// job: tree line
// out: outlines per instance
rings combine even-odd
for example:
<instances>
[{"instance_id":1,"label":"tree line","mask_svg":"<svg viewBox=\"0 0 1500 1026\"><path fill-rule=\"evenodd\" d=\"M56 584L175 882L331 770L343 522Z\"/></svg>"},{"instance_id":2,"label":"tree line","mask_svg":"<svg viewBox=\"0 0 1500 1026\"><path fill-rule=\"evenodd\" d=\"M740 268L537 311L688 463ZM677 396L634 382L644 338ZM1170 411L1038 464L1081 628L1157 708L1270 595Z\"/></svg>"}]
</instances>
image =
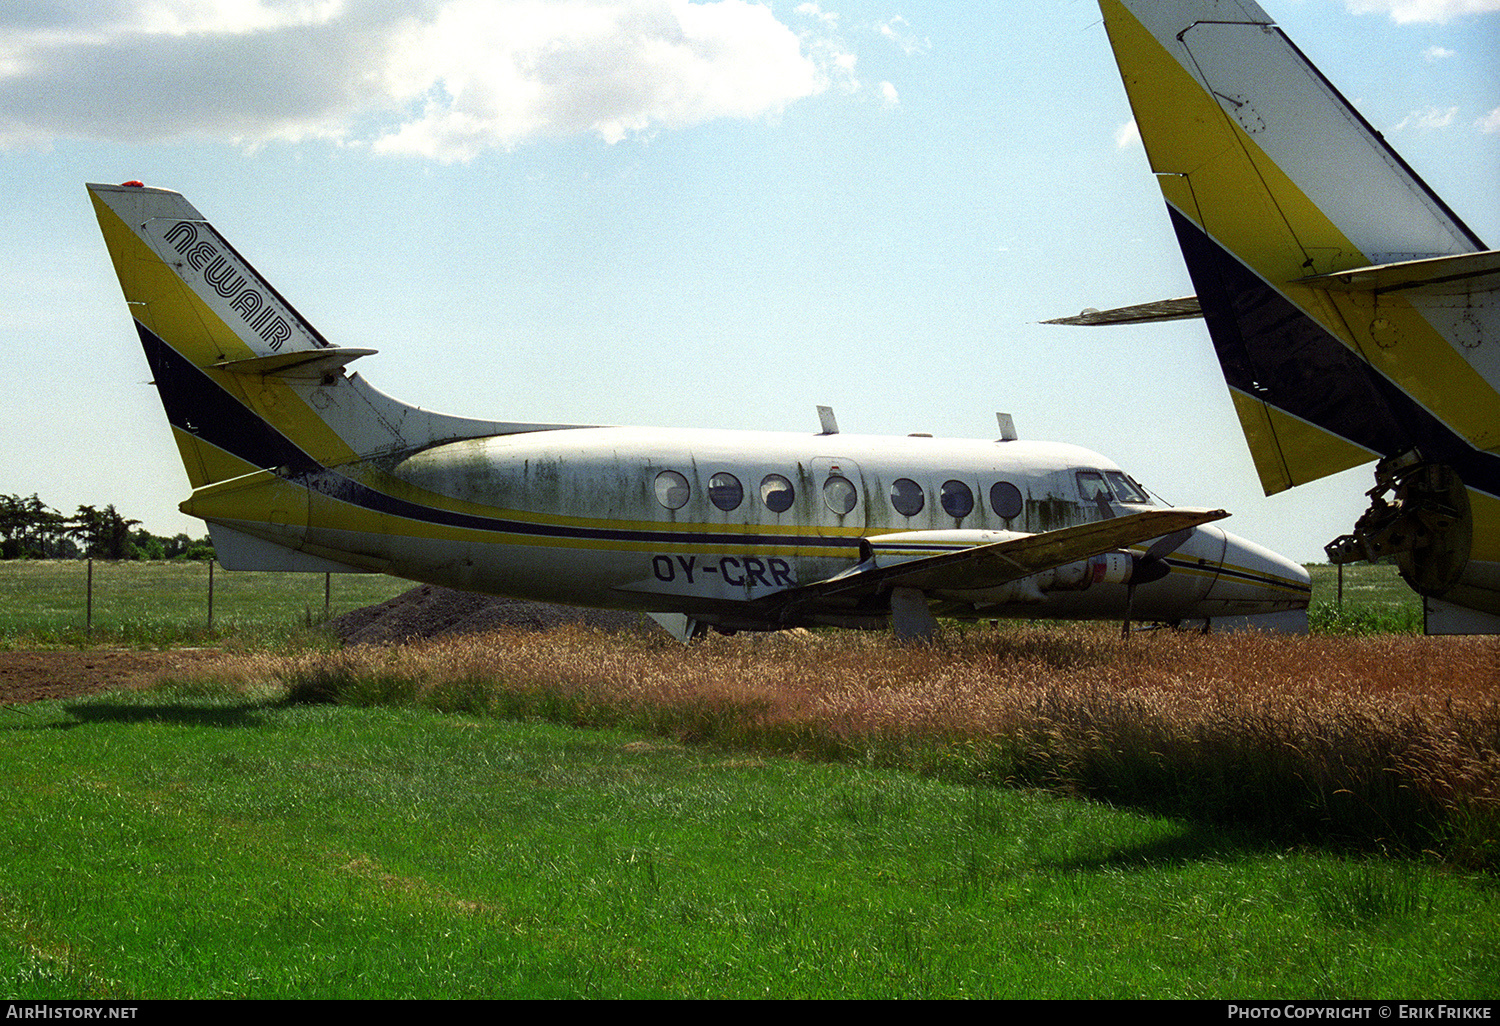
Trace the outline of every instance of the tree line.
<instances>
[{"instance_id":1,"label":"tree line","mask_svg":"<svg viewBox=\"0 0 1500 1026\"><path fill-rule=\"evenodd\" d=\"M81 504L73 515L63 514L33 496L0 495L0 559L71 559L88 557L115 560L214 559L212 541L206 536L196 540L182 533L169 537L157 536L139 527L140 521L123 517L112 504L101 508Z\"/></svg>"}]
</instances>

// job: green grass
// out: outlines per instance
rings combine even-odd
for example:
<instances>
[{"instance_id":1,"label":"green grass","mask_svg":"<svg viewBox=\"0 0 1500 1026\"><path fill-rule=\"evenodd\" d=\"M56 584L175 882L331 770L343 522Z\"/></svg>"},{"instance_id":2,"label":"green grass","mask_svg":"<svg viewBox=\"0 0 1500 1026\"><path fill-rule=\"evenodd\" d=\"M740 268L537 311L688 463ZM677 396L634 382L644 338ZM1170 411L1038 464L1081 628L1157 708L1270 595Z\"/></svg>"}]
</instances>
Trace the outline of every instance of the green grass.
<instances>
[{"instance_id":1,"label":"green grass","mask_svg":"<svg viewBox=\"0 0 1500 1026\"><path fill-rule=\"evenodd\" d=\"M408 709L338 707L174 692L0 709L0 989L13 998L304 997L829 997L1492 998L1500 986L1500 894L1492 879L1407 860L1349 859L1307 850L1270 850L1252 837L1041 793L949 784L898 772L687 747L615 731L585 731Z\"/></svg>"},{"instance_id":2,"label":"green grass","mask_svg":"<svg viewBox=\"0 0 1500 1026\"><path fill-rule=\"evenodd\" d=\"M1194 736L1240 716L1281 748L1281 706L1322 736L1322 712L1286 682L1321 680L1321 670L1259 668L1281 643L1162 637L1125 641L1069 631L956 637L917 651L872 638L724 639L690 649L648 639L592 640L580 632L476 642L449 676L407 669L404 649L373 675L340 655L306 656L306 671L239 658L249 677L234 685L204 677L158 690L0 709L0 991L20 999L251 997L821 997L1492 998L1500 989L1500 894L1493 868L1493 788L1478 780L1472 828L1447 858L1286 835L1153 797L1161 762L1194 757ZM279 649L322 610L322 576L216 573L215 634L192 625L206 614L206 566L96 564L95 635L142 645L212 643ZM1036 772L1097 758L1114 767L1139 733L1142 757L1107 775L1146 788L1120 806L1012 786L1017 774L981 772L1015 737L992 724L965 728L957 696L993 686L1057 705L1054 675L1084 689L1061 714L1037 721L1060 756ZM0 645L80 644L82 564L0 564ZM1323 705L1342 710L1364 682L1417 665L1402 642L1304 638L1307 666L1342 668ZM1245 674L1280 704L1144 732L1141 728L1213 704L1192 697L1201 680L1223 697L1242 693ZM1346 570L1346 610L1412 601L1388 566ZM404 581L335 576L334 614L402 592ZM879 709L936 729L943 743L908 742ZM1494 744L1484 736L1451 765L1492 765ZM891 767L880 752L909 750L924 774ZM565 647L582 691L559 683ZM1181 648L1159 686L1149 667ZM779 700L741 681L776 683L786 677ZM675 705L649 695L650 685L682 691ZM1243 785L1245 766L1206 767ZM1332 591L1314 566L1315 603Z\"/></svg>"},{"instance_id":3,"label":"green grass","mask_svg":"<svg viewBox=\"0 0 1500 1026\"><path fill-rule=\"evenodd\" d=\"M151 647L237 642L243 645L273 644L322 621L325 612L324 575L215 570L213 577L213 621L209 622L209 568L205 562L94 562L92 631L87 630L89 589L86 561L0 561L0 648L28 648L103 644ZM331 577L329 611L333 616L385 600L410 588L412 583L380 575L336 574Z\"/></svg>"},{"instance_id":4,"label":"green grass","mask_svg":"<svg viewBox=\"0 0 1500 1026\"><path fill-rule=\"evenodd\" d=\"M1339 567L1328 564L1311 564L1307 566L1311 579L1313 598L1309 608L1309 627L1313 633L1353 635L1388 633L1422 633L1424 626L1421 600L1401 578L1394 564L1355 563L1343 566L1342 604L1339 600Z\"/></svg>"}]
</instances>

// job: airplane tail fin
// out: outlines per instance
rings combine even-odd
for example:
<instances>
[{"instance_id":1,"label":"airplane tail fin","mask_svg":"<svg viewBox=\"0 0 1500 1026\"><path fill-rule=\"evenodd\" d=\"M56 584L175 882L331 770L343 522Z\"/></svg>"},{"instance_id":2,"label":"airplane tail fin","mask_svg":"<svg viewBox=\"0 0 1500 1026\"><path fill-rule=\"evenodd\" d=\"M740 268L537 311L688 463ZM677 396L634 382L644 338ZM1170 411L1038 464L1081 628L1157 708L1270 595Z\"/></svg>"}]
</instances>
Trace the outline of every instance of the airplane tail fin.
<instances>
[{"instance_id":1,"label":"airplane tail fin","mask_svg":"<svg viewBox=\"0 0 1500 1026\"><path fill-rule=\"evenodd\" d=\"M293 381L314 384L365 351L334 348L294 310L179 193L129 184L121 186L88 185L95 211L192 486L196 489L273 467L304 469L338 464L355 456L352 446L315 411Z\"/></svg>"},{"instance_id":2,"label":"airplane tail fin","mask_svg":"<svg viewBox=\"0 0 1500 1026\"><path fill-rule=\"evenodd\" d=\"M1473 484L1473 472L1500 483L1496 468L1473 466L1476 452L1500 446L1500 366L1484 359L1479 342L1494 337L1500 262L1366 122L1252 0L1100 0L1101 11L1147 153L1163 194L1264 489L1269 494L1375 459L1416 451L1425 460L1453 465Z\"/></svg>"},{"instance_id":3,"label":"airplane tail fin","mask_svg":"<svg viewBox=\"0 0 1500 1026\"><path fill-rule=\"evenodd\" d=\"M239 566L220 554L227 567L267 569L335 569L337 564L287 556L287 549L301 549L311 507L357 487L384 487L376 468L382 455L395 456L451 440L544 429L550 426L452 418L397 402L344 370L348 362L375 351L330 345L179 193L129 183L121 186L89 184L90 197L194 492L180 508L209 522L216 541L233 540Z\"/></svg>"},{"instance_id":4,"label":"airplane tail fin","mask_svg":"<svg viewBox=\"0 0 1500 1026\"><path fill-rule=\"evenodd\" d=\"M408 452L447 441L568 426L487 421L448 416L398 402L344 369L350 362L376 350L333 346L284 299L183 196L175 192L130 184L88 186L95 211L193 488L198 489L275 468L282 476Z\"/></svg>"}]
</instances>

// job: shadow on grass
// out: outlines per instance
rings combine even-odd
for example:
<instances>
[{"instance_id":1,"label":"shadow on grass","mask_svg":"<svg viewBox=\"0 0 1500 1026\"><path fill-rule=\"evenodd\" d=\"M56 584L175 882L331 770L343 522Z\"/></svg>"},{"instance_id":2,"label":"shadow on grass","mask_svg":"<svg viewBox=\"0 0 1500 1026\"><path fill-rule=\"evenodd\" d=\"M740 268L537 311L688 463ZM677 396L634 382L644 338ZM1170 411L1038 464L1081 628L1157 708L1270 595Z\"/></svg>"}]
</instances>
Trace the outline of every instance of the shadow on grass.
<instances>
[{"instance_id":1,"label":"shadow on grass","mask_svg":"<svg viewBox=\"0 0 1500 1026\"><path fill-rule=\"evenodd\" d=\"M1091 872L1103 870L1151 869L1205 862L1236 862L1284 849L1285 845L1254 831L1214 824L1175 819L1179 831L1172 835L1137 844L1102 847L1095 853L1052 860L1049 865L1064 872Z\"/></svg>"},{"instance_id":2,"label":"shadow on grass","mask_svg":"<svg viewBox=\"0 0 1500 1026\"><path fill-rule=\"evenodd\" d=\"M65 704L64 709L74 718L72 722L59 722L51 726L63 728L95 723L156 723L195 727L228 728L258 728L266 722L265 712L275 704L259 701L230 704L217 703L196 705L177 700L163 703L127 703L104 701Z\"/></svg>"}]
</instances>

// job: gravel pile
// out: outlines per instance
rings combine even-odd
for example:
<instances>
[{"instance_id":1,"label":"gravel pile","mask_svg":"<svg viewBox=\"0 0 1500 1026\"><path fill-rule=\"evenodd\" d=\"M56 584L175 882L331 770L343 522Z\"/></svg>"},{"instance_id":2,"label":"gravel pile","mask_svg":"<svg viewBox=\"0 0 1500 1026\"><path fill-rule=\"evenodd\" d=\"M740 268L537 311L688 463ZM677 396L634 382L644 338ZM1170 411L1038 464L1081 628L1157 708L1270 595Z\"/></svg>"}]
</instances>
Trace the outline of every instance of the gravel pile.
<instances>
[{"instance_id":1,"label":"gravel pile","mask_svg":"<svg viewBox=\"0 0 1500 1026\"><path fill-rule=\"evenodd\" d=\"M610 632L650 627L656 625L641 613L591 609L524 601L455 590L423 584L380 604L355 610L331 620L329 626L345 644L392 644L458 634L479 633L499 628L545 630L561 624L581 624Z\"/></svg>"}]
</instances>

